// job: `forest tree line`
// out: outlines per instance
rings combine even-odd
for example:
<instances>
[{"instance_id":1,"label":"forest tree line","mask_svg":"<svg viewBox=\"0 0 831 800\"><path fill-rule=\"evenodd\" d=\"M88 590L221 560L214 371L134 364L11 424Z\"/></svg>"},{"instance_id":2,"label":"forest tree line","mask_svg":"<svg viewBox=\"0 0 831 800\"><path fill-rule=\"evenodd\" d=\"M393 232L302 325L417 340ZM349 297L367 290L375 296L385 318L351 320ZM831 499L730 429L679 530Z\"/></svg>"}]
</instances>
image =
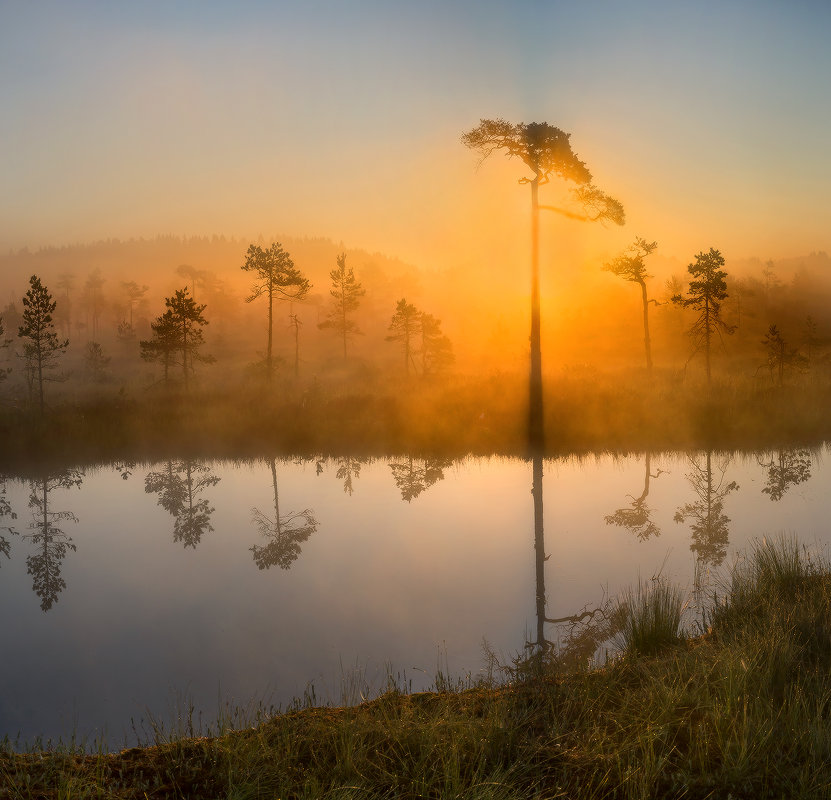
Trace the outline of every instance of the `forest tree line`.
<instances>
[{"instance_id":1,"label":"forest tree line","mask_svg":"<svg viewBox=\"0 0 831 800\"><path fill-rule=\"evenodd\" d=\"M215 272L183 264L170 271L169 281L181 285L161 301L151 299L150 287L139 279L115 280L96 266L83 279L70 270L54 275L48 287L38 274L31 276L27 293L0 309L2 376L9 392L14 383L39 405L45 382L68 379L91 385L131 381L189 388L194 378L204 380L211 362L225 376L232 361L251 379L310 379L345 364L367 376L375 358L378 372L427 376L474 369L479 365L459 357L443 327L445 319L410 302L406 296L386 300L386 309L366 300L373 287L341 251L335 257L325 286L315 285L279 243L250 245L238 260L240 275L247 280L247 296L237 299ZM655 280L648 267L658 244L638 238L628 250L605 262L601 269L638 286L640 292L618 293L612 314L591 314L591 298L586 298L593 329L585 340L609 334L619 352L629 351L628 364L634 366L637 348L647 369L695 369L711 375L715 364L734 373L737 358L745 375L779 386L796 376L828 372L829 287L827 278L818 270L797 270L787 283L773 262L764 263L756 274L735 277L720 252L712 248L696 255L685 275L675 273L662 282ZM482 348L494 343L491 368L523 370L522 358L505 359L499 350L500 320L493 314L482 319ZM561 320L546 318L547 368L574 363L562 355L563 345L552 339ZM31 318L36 295L43 290L41 313L50 316L50 330L41 332ZM591 368L616 367L621 359L598 357ZM243 351L241 334L257 337L256 351ZM514 354L522 353L522 338L510 332L500 338L513 340ZM456 297L463 315L465 297ZM251 308L241 319L240 305Z\"/></svg>"}]
</instances>

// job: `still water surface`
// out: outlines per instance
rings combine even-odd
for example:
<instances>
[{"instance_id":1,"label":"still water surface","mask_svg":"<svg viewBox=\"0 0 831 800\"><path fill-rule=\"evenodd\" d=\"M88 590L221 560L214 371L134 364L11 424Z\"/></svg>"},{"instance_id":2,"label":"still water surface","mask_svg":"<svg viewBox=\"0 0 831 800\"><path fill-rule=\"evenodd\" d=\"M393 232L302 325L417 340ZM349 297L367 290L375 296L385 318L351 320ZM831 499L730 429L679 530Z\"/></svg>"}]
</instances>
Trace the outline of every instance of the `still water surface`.
<instances>
[{"instance_id":1,"label":"still water surface","mask_svg":"<svg viewBox=\"0 0 831 800\"><path fill-rule=\"evenodd\" d=\"M539 592L549 620L576 614L659 572L693 591L707 587L754 538L786 531L820 550L829 541L830 477L822 449L735 454L704 453L546 460L543 465L544 541L535 541L531 463L516 459L421 460L404 457L367 461L343 459L233 463L181 461L146 465L125 464L24 478L7 476L0 484L0 737L102 740L109 748L134 743L131 720L155 718L168 723L175 707L190 701L212 719L221 703L248 704L253 698L284 706L314 684L319 701L341 702L341 680L355 670L382 689L388 669L419 688L432 684L438 668L460 677L483 668L483 639L506 660L542 636L556 644L559 628L540 618Z\"/></svg>"}]
</instances>

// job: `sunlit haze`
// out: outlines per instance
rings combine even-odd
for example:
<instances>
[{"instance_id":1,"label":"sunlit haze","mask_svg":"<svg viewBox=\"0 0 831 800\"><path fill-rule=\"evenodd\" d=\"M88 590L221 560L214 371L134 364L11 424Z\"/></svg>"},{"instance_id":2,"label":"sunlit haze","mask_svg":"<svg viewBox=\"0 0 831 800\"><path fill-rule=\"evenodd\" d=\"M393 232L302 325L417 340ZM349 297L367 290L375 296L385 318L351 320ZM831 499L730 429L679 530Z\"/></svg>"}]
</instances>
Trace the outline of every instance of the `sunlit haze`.
<instances>
[{"instance_id":1,"label":"sunlit haze","mask_svg":"<svg viewBox=\"0 0 831 800\"><path fill-rule=\"evenodd\" d=\"M827 134L831 126L827 81L831 66L827 41L831 11L825 3L499 2L205 3L0 3L0 101L3 109L0 249L168 234L310 235L389 253L426 268L465 265L493 271L525 253L527 222L521 165L496 157L479 168L458 137L484 117L548 122L572 133L572 145L602 188L622 200L628 223L622 231L564 225L562 252L572 259L612 253L638 234L659 240L662 253L687 263L698 250L716 245L730 257L778 258L831 248Z\"/></svg>"}]
</instances>

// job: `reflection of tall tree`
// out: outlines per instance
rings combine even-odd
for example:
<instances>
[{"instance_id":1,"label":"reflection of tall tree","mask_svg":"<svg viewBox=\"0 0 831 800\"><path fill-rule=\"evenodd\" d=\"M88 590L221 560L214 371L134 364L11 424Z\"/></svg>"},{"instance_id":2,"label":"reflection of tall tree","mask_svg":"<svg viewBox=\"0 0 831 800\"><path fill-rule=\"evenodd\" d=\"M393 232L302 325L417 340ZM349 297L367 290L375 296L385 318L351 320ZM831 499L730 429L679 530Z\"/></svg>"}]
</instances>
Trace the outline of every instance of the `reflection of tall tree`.
<instances>
[{"instance_id":1,"label":"reflection of tall tree","mask_svg":"<svg viewBox=\"0 0 831 800\"><path fill-rule=\"evenodd\" d=\"M691 459L692 470L687 476L697 498L695 502L686 504L677 510L674 519L680 523L689 520L692 534L692 542L690 549L695 553L699 568L717 567L724 561L729 540L729 519L723 510L725 496L739 487L735 481L725 482L725 475L729 458L715 468L718 474L714 476L712 460L712 451L707 451L703 465L698 458Z\"/></svg>"},{"instance_id":2,"label":"reflection of tall tree","mask_svg":"<svg viewBox=\"0 0 831 800\"><path fill-rule=\"evenodd\" d=\"M405 461L391 462L389 465L397 487L401 491L402 499L409 502L419 496L425 490L444 478L444 469L448 468L452 462L447 459L415 459L410 455Z\"/></svg>"},{"instance_id":3,"label":"reflection of tall tree","mask_svg":"<svg viewBox=\"0 0 831 800\"><path fill-rule=\"evenodd\" d=\"M791 486L807 481L811 476L811 469L812 463L810 451L793 449L789 450L779 450L776 458L771 457L770 461L763 461L759 460L759 464L768 469L766 485L761 491L769 495L772 501L779 501Z\"/></svg>"},{"instance_id":4,"label":"reflection of tall tree","mask_svg":"<svg viewBox=\"0 0 831 800\"><path fill-rule=\"evenodd\" d=\"M560 641L556 650L556 658L560 663L585 664L592 658L600 645L614 636L620 629L622 619L619 613L614 613L613 604L609 599L591 611L585 608L579 613L558 618L546 617L547 597L545 583L545 565L549 558L545 553L543 514L543 460L541 448L532 446L532 491L534 511L535 589L536 621L536 641L527 643L526 647L538 656L545 658L554 651L552 642L545 638L545 624L557 625Z\"/></svg>"},{"instance_id":5,"label":"reflection of tall tree","mask_svg":"<svg viewBox=\"0 0 831 800\"><path fill-rule=\"evenodd\" d=\"M84 474L76 470L68 470L57 475L47 476L30 483L29 507L32 512L33 521L28 526L31 532L23 537L34 545L34 552L27 557L27 570L33 579L33 589L41 601L41 610L48 611L57 600L59 593L67 586L61 575L62 562L68 550L76 551L76 547L71 538L57 525L66 519L77 524L77 517L70 511L52 511L49 506L49 494L56 489L80 487Z\"/></svg>"},{"instance_id":6,"label":"reflection of tall tree","mask_svg":"<svg viewBox=\"0 0 831 800\"><path fill-rule=\"evenodd\" d=\"M336 473L336 477L343 481L343 491L351 496L353 493L353 479L358 479L360 475L361 466L366 463L366 459L355 458L348 456L338 460L338 468Z\"/></svg>"},{"instance_id":7,"label":"reflection of tall tree","mask_svg":"<svg viewBox=\"0 0 831 800\"><path fill-rule=\"evenodd\" d=\"M545 554L543 511L543 461L541 448L533 447L532 466L532 492L534 511L534 530L536 605L537 629L537 638L534 644L540 651L545 651L549 645L544 636L545 610L546 602L545 579L545 563L548 559Z\"/></svg>"},{"instance_id":8,"label":"reflection of tall tree","mask_svg":"<svg viewBox=\"0 0 831 800\"><path fill-rule=\"evenodd\" d=\"M252 509L252 521L259 532L268 542L264 545L255 545L250 548L255 562L260 570L278 566L282 569L289 569L292 564L300 555L302 543L308 540L317 529L319 523L314 517L311 509L284 514L281 518L275 459L270 460L274 501L274 514L273 519L256 508Z\"/></svg>"},{"instance_id":9,"label":"reflection of tall tree","mask_svg":"<svg viewBox=\"0 0 831 800\"><path fill-rule=\"evenodd\" d=\"M660 469L653 475L651 471L651 454L647 452L645 456L645 465L644 486L642 494L637 498L630 495L632 502L630 507L617 509L614 513L605 517L606 523L610 525L614 524L625 528L632 532L639 540L643 541L660 534L660 530L651 519L651 510L646 503L650 488L650 479L659 477L664 471Z\"/></svg>"},{"instance_id":10,"label":"reflection of tall tree","mask_svg":"<svg viewBox=\"0 0 831 800\"><path fill-rule=\"evenodd\" d=\"M164 471L149 472L145 479L145 492L159 494L158 504L175 517L174 526L174 541L183 543L184 547L195 548L205 533L214 530L209 521L214 509L205 498L195 499L206 487L216 485L221 479L211 474L209 467L190 460L176 462L168 462Z\"/></svg>"}]
</instances>

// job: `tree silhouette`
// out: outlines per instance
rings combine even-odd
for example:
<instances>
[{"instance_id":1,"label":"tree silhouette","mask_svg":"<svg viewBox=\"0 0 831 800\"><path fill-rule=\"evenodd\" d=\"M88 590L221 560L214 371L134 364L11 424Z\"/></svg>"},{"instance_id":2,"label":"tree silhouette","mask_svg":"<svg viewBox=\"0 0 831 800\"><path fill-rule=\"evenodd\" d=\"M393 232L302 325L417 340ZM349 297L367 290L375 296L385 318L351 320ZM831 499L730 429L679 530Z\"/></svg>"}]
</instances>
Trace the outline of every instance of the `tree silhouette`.
<instances>
[{"instance_id":1,"label":"tree silhouette","mask_svg":"<svg viewBox=\"0 0 831 800\"><path fill-rule=\"evenodd\" d=\"M403 297L397 304L395 313L392 318L388 329L389 333L386 337L386 341L401 341L405 364L405 374L409 375L411 361L414 365L413 355L417 336L420 331L421 313L413 304L408 303Z\"/></svg>"},{"instance_id":2,"label":"tree silhouette","mask_svg":"<svg viewBox=\"0 0 831 800\"><path fill-rule=\"evenodd\" d=\"M13 340L4 338L5 333L5 329L2 316L0 316L0 350L6 350L10 345ZM0 383L8 377L11 372L11 368L0 368Z\"/></svg>"},{"instance_id":3,"label":"tree silhouette","mask_svg":"<svg viewBox=\"0 0 831 800\"><path fill-rule=\"evenodd\" d=\"M694 345L693 356L703 348L705 354L707 382L711 382L711 358L712 340L717 334L720 338L722 333L732 334L735 328L724 321L721 316L721 304L728 296L725 279L727 273L721 269L726 262L718 250L711 248L708 253L700 252L695 256L696 262L688 265L688 271L692 277L689 283L688 295L685 299L679 294L672 297L672 301L686 308L691 307L699 313L689 332Z\"/></svg>"},{"instance_id":4,"label":"tree silhouette","mask_svg":"<svg viewBox=\"0 0 831 800\"><path fill-rule=\"evenodd\" d=\"M268 326L266 360L266 369L267 379L271 381L273 374L273 303L278 300L301 300L307 295L311 287L310 281L297 269L289 255L282 247L280 243L273 243L267 250L255 245L249 245L245 264L241 267L244 271L253 272L255 277L252 293L245 301L249 303L262 296L266 297L268 305Z\"/></svg>"},{"instance_id":5,"label":"tree silhouette","mask_svg":"<svg viewBox=\"0 0 831 800\"><path fill-rule=\"evenodd\" d=\"M111 360L111 358L104 355L103 349L98 342L91 341L87 343L85 354L85 361L86 371L92 380L100 383L106 381L107 377L107 368Z\"/></svg>"},{"instance_id":6,"label":"tree silhouette","mask_svg":"<svg viewBox=\"0 0 831 800\"><path fill-rule=\"evenodd\" d=\"M295 378L299 377L299 333L303 323L302 322L297 314L289 314L290 325L289 326L294 329L295 339L295 359L294 368Z\"/></svg>"},{"instance_id":7,"label":"tree silhouette","mask_svg":"<svg viewBox=\"0 0 831 800\"><path fill-rule=\"evenodd\" d=\"M482 161L496 151L505 151L509 157L520 159L531 172L532 177L522 177L519 182L529 184L531 189L531 348L529 431L532 448L542 448L544 439L543 420L539 261L539 210L544 209L581 221L610 221L621 225L624 221L624 211L621 204L592 185L592 176L585 165L573 152L569 141L570 135L547 123L527 123L511 124L501 119L491 120L482 119L479 126L461 136L463 145L480 152ZM582 211L539 204L538 190L540 186L548 183L553 175L576 184L573 194Z\"/></svg>"},{"instance_id":8,"label":"tree silhouette","mask_svg":"<svg viewBox=\"0 0 831 800\"><path fill-rule=\"evenodd\" d=\"M190 282L191 294L194 299L196 298L196 286L204 287L209 273L205 270L199 269L187 264L180 264L176 270L176 274L189 280Z\"/></svg>"},{"instance_id":9,"label":"tree silhouette","mask_svg":"<svg viewBox=\"0 0 831 800\"><path fill-rule=\"evenodd\" d=\"M729 459L716 467L719 474L714 476L712 460L712 451L707 451L703 465L698 458L691 459L692 470L687 477L697 498L694 502L686 504L677 510L674 518L679 524L689 520L692 536L691 551L695 554L699 566L703 568L720 566L724 559L729 541L729 527L730 519L723 511L725 497L731 492L739 488L735 481L724 481Z\"/></svg>"},{"instance_id":10,"label":"tree silhouette","mask_svg":"<svg viewBox=\"0 0 831 800\"><path fill-rule=\"evenodd\" d=\"M806 349L805 360L807 370L810 371L812 367L814 353L820 341L817 335L818 324L811 315L806 315L804 326L804 331L802 339Z\"/></svg>"},{"instance_id":11,"label":"tree silhouette","mask_svg":"<svg viewBox=\"0 0 831 800\"><path fill-rule=\"evenodd\" d=\"M651 519L651 510L647 504L647 500L650 488L650 479L659 477L664 471L660 469L653 475L651 471L651 454L646 452L645 459L644 486L641 495L636 498L630 495L632 502L630 507L617 509L614 513L605 517L606 524L624 527L634 534L641 542L660 535L660 529Z\"/></svg>"},{"instance_id":12,"label":"tree silhouette","mask_svg":"<svg viewBox=\"0 0 831 800\"><path fill-rule=\"evenodd\" d=\"M32 521L28 527L31 532L22 537L34 545L35 551L26 558L27 572L32 576L34 593L41 599L41 609L45 612L53 606L62 590L67 587L61 575L62 563L68 551L76 551L76 546L71 539L57 524L63 521L78 522L77 517L70 511L57 512L50 509L49 496L53 490L80 487L84 474L77 470L68 470L55 475L48 475L30 483L29 507L32 512Z\"/></svg>"},{"instance_id":13,"label":"tree silhouette","mask_svg":"<svg viewBox=\"0 0 831 800\"><path fill-rule=\"evenodd\" d=\"M255 545L249 548L259 570L268 569L275 565L286 571L300 555L302 543L306 542L317 529L319 524L315 518L311 509L281 515L280 511L275 459L270 459L274 505L274 514L273 518L256 508L252 509L252 521L262 537L268 540L266 545Z\"/></svg>"},{"instance_id":14,"label":"tree silhouette","mask_svg":"<svg viewBox=\"0 0 831 800\"><path fill-rule=\"evenodd\" d=\"M450 341L441 331L441 321L426 312L421 312L419 320L421 339L422 374L427 375L439 373L453 363L454 358Z\"/></svg>"},{"instance_id":15,"label":"tree silhouette","mask_svg":"<svg viewBox=\"0 0 831 800\"><path fill-rule=\"evenodd\" d=\"M175 291L173 297L166 298L167 311L150 326L154 333L154 340L140 342L142 357L148 360L161 360L165 366L165 381L168 377L168 369L174 353L179 353L185 391L189 389L189 375L193 370L193 362L213 363L214 359L209 355L203 355L199 351L204 342L202 327L209 323L202 314L207 306L196 304L186 288Z\"/></svg>"},{"instance_id":16,"label":"tree silhouette","mask_svg":"<svg viewBox=\"0 0 831 800\"><path fill-rule=\"evenodd\" d=\"M364 296L365 292L360 283L355 280L352 267L346 268L346 253L342 253L337 258L337 268L329 272L332 283L330 294L333 299L325 320L317 326L322 329L332 329L339 335L342 341L344 362L347 358L347 340L361 332L354 321L350 316L360 306L360 298Z\"/></svg>"},{"instance_id":17,"label":"tree silhouette","mask_svg":"<svg viewBox=\"0 0 831 800\"><path fill-rule=\"evenodd\" d=\"M402 495L402 499L409 503L427 489L439 481L444 479L444 472L453 462L447 459L430 459L422 460L414 459L411 454L405 461L391 462L389 465L395 482Z\"/></svg>"},{"instance_id":18,"label":"tree silhouette","mask_svg":"<svg viewBox=\"0 0 831 800\"><path fill-rule=\"evenodd\" d=\"M348 457L338 459L338 468L336 472L336 477L343 481L343 489L350 497L353 493L353 479L358 479L360 476L360 471L363 464L367 463L367 459Z\"/></svg>"},{"instance_id":19,"label":"tree silhouette","mask_svg":"<svg viewBox=\"0 0 831 800\"><path fill-rule=\"evenodd\" d=\"M135 332L133 316L134 310L142 301L149 289L148 285L140 285L134 281L128 281L121 284L127 299L129 319L121 322L118 327L118 335L122 340L129 341L135 338Z\"/></svg>"},{"instance_id":20,"label":"tree silhouette","mask_svg":"<svg viewBox=\"0 0 831 800\"><path fill-rule=\"evenodd\" d=\"M776 457L764 462L759 459L759 464L767 469L767 481L761 492L769 495L772 501L780 501L790 487L807 481L811 476L812 461L810 451L803 449L794 449L784 450L780 449L777 453Z\"/></svg>"},{"instance_id":21,"label":"tree silhouette","mask_svg":"<svg viewBox=\"0 0 831 800\"><path fill-rule=\"evenodd\" d=\"M636 237L635 242L623 253L610 262L605 264L603 268L619 277L631 282L637 283L641 287L645 353L647 369L650 373L653 367L648 313L650 301L657 305L657 301L648 299L646 280L653 277L647 273L644 262L644 258L652 253L657 247L657 242L647 242L642 238Z\"/></svg>"},{"instance_id":22,"label":"tree silhouette","mask_svg":"<svg viewBox=\"0 0 831 800\"><path fill-rule=\"evenodd\" d=\"M159 494L158 504L174 517L174 525L173 536L174 542L182 542L184 547L195 548L205 533L213 530L210 519L214 509L206 498L196 499L208 486L214 486L222 479L212 474L209 467L191 460L168 462L164 471L150 471L145 478L145 492Z\"/></svg>"},{"instance_id":23,"label":"tree silhouette","mask_svg":"<svg viewBox=\"0 0 831 800\"><path fill-rule=\"evenodd\" d=\"M766 353L766 359L771 378L776 373L779 387L783 387L785 369L797 361L798 355L796 349L790 349L775 324L771 324L761 343Z\"/></svg>"},{"instance_id":24,"label":"tree silhouette","mask_svg":"<svg viewBox=\"0 0 831 800\"><path fill-rule=\"evenodd\" d=\"M17 515L13 510L7 496L7 488L6 484L8 479L6 476L0 476L0 521L13 521L17 519ZM11 542L4 536L0 535L0 554L8 558L10 557ZM4 531L11 535L17 535L17 530L11 526L7 525L0 525L0 531Z\"/></svg>"},{"instance_id":25,"label":"tree silhouette","mask_svg":"<svg viewBox=\"0 0 831 800\"><path fill-rule=\"evenodd\" d=\"M28 373L31 378L30 387L37 386L41 416L45 411L44 391L44 383L47 379L46 372L56 368L58 356L64 353L69 344L68 340L58 339L52 317L56 304L37 276L33 275L30 279L30 287L23 299L22 325L18 328L18 337L28 340L24 344L24 355Z\"/></svg>"},{"instance_id":26,"label":"tree silhouette","mask_svg":"<svg viewBox=\"0 0 831 800\"><path fill-rule=\"evenodd\" d=\"M96 341L98 330L98 320L100 316L103 303L101 291L106 280L102 277L100 269L95 268L89 275L84 285L85 297L85 302L92 319L92 339Z\"/></svg>"},{"instance_id":27,"label":"tree silhouette","mask_svg":"<svg viewBox=\"0 0 831 800\"><path fill-rule=\"evenodd\" d=\"M170 367L175 363L175 355L179 348L179 326L173 315L172 311L168 310L151 323L151 330L154 337L150 340L141 340L140 345L140 351L142 359L153 362L162 362L164 373L163 379L166 386L169 385L170 373Z\"/></svg>"},{"instance_id":28,"label":"tree silhouette","mask_svg":"<svg viewBox=\"0 0 831 800\"><path fill-rule=\"evenodd\" d=\"M60 316L62 330L68 335L71 331L72 317L72 302L70 296L70 292L75 288L75 275L72 273L64 272L59 275L56 284L57 288L64 291L63 293L60 305L56 309L56 315Z\"/></svg>"}]
</instances>

